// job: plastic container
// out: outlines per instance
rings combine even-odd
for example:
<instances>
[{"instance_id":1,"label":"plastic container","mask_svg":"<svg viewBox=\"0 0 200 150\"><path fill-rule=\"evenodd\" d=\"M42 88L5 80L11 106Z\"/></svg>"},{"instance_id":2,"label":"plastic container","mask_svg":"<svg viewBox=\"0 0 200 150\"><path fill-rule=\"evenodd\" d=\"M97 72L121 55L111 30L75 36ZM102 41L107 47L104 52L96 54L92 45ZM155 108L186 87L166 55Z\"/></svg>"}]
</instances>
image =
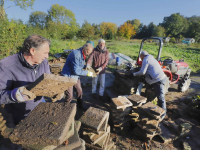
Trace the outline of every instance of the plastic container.
<instances>
[{"instance_id":1,"label":"plastic container","mask_svg":"<svg viewBox=\"0 0 200 150\"><path fill-rule=\"evenodd\" d=\"M121 58L120 57L116 57L116 65L119 66L121 65Z\"/></svg>"},{"instance_id":2,"label":"plastic container","mask_svg":"<svg viewBox=\"0 0 200 150\"><path fill-rule=\"evenodd\" d=\"M88 43L92 44L93 48L94 46L94 41L89 41L85 42Z\"/></svg>"}]
</instances>

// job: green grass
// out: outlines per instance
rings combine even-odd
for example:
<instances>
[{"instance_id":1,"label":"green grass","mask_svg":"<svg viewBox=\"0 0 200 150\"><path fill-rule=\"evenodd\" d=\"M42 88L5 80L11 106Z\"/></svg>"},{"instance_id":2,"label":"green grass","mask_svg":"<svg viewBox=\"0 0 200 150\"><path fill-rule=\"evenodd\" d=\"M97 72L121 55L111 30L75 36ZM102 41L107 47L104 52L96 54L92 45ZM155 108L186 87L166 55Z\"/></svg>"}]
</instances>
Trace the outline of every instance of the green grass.
<instances>
[{"instance_id":1,"label":"green grass","mask_svg":"<svg viewBox=\"0 0 200 150\"><path fill-rule=\"evenodd\" d=\"M161 57L168 56L172 57L174 60L178 60L182 58L184 59L186 63L188 63L190 67L194 73L200 73L200 44L195 43L194 45L189 45L191 46L180 44L164 44L162 50ZM137 59L139 53L140 45L141 40L126 40L120 41L112 40L110 41L106 41L106 45L109 52L117 53L121 53L126 55L130 57L135 60ZM74 41L72 40L60 41L56 40L52 40L52 45L50 49L50 53L53 54L57 53L61 53L66 49L75 49L79 48L85 44L87 42L84 40L78 40ZM143 50L147 51L155 57L157 56L159 47L154 43L150 43L146 42L145 44L144 42ZM95 46L97 45L98 40L94 40Z\"/></svg>"}]
</instances>

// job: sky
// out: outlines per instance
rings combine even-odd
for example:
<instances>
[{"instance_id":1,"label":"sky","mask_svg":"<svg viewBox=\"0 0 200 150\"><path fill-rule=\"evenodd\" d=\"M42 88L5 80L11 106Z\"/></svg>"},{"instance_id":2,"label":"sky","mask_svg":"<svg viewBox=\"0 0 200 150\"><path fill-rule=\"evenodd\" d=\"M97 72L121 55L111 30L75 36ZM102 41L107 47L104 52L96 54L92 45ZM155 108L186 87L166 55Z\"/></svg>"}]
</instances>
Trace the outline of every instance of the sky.
<instances>
[{"instance_id":1,"label":"sky","mask_svg":"<svg viewBox=\"0 0 200 150\"><path fill-rule=\"evenodd\" d=\"M132 20L137 19L145 25L147 25L152 22L156 25L163 22L164 17L167 17L174 13L179 13L185 17L190 17L194 15L200 16L200 0L97 0L39 0L35 0L33 7L33 9L29 8L25 11L18 6L11 7L7 9L6 8L15 4L9 0L5 0L5 5L6 13L9 19L21 19L24 23L28 22L30 13L34 11L38 11L47 12L53 4L58 4L65 7L70 10L75 14L75 18L81 27L85 20L92 24L92 23L99 24L103 22L111 22L116 24L119 26L126 22L128 20Z\"/></svg>"}]
</instances>

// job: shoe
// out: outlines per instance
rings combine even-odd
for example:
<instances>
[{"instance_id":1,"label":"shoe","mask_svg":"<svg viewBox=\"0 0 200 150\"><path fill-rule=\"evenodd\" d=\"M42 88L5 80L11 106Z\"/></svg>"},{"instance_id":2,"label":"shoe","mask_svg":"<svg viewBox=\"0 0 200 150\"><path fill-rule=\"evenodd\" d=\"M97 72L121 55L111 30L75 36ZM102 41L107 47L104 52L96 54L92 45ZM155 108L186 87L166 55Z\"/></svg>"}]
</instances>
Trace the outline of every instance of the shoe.
<instances>
[{"instance_id":1,"label":"shoe","mask_svg":"<svg viewBox=\"0 0 200 150\"><path fill-rule=\"evenodd\" d=\"M96 93L92 93L92 97L95 99L98 99L98 95Z\"/></svg>"},{"instance_id":2,"label":"shoe","mask_svg":"<svg viewBox=\"0 0 200 150\"><path fill-rule=\"evenodd\" d=\"M104 97L103 96L99 96L99 100L104 101Z\"/></svg>"}]
</instances>

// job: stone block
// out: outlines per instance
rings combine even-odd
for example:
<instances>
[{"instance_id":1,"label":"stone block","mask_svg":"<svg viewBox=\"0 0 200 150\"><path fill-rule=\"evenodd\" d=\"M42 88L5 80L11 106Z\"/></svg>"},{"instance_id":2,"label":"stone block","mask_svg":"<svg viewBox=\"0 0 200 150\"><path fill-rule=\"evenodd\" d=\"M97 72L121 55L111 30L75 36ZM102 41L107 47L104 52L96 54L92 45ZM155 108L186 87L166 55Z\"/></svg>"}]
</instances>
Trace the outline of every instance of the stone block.
<instances>
[{"instance_id":1,"label":"stone block","mask_svg":"<svg viewBox=\"0 0 200 150\"><path fill-rule=\"evenodd\" d=\"M112 98L112 102L113 102L116 108L117 109L129 107L133 105L125 96L119 96L116 98Z\"/></svg>"},{"instance_id":2,"label":"stone block","mask_svg":"<svg viewBox=\"0 0 200 150\"><path fill-rule=\"evenodd\" d=\"M89 150L104 150L102 148L92 145L88 143L85 143L86 149Z\"/></svg>"},{"instance_id":3,"label":"stone block","mask_svg":"<svg viewBox=\"0 0 200 150\"><path fill-rule=\"evenodd\" d=\"M37 96L43 96L52 97L56 95L57 94L61 93L65 91L77 83L77 79L73 78L72 78L61 76L50 74L48 74L44 73L44 74L40 76L37 80L28 86L26 88Z\"/></svg>"},{"instance_id":4,"label":"stone block","mask_svg":"<svg viewBox=\"0 0 200 150\"><path fill-rule=\"evenodd\" d=\"M81 125L81 121L75 121L75 127L78 132L79 132Z\"/></svg>"},{"instance_id":5,"label":"stone block","mask_svg":"<svg viewBox=\"0 0 200 150\"><path fill-rule=\"evenodd\" d=\"M81 146L78 147L73 149L74 150L85 150L85 141L84 140L80 138L81 142Z\"/></svg>"},{"instance_id":6,"label":"stone block","mask_svg":"<svg viewBox=\"0 0 200 150\"><path fill-rule=\"evenodd\" d=\"M106 132L103 132L99 134L91 133L92 134L87 134L87 135L90 140L89 144L90 143L94 145L101 140L106 137L109 132L110 134L110 127L108 124Z\"/></svg>"},{"instance_id":7,"label":"stone block","mask_svg":"<svg viewBox=\"0 0 200 150\"><path fill-rule=\"evenodd\" d=\"M66 145L63 144L54 149L55 150L72 150L76 148L81 146L81 141L78 134L77 130L75 128L74 132L74 135L68 139L68 144Z\"/></svg>"},{"instance_id":8,"label":"stone block","mask_svg":"<svg viewBox=\"0 0 200 150\"><path fill-rule=\"evenodd\" d=\"M128 99L134 104L132 105L137 105L141 104L146 103L147 99L148 98L138 95L134 94L127 97L127 99Z\"/></svg>"},{"instance_id":9,"label":"stone block","mask_svg":"<svg viewBox=\"0 0 200 150\"><path fill-rule=\"evenodd\" d=\"M108 120L109 114L109 112L96 108L92 107L90 107L82 116L80 119L80 120L82 124L82 126L85 126L92 129L96 132L98 132L101 128L103 124L105 121L106 120ZM106 124L104 128L104 132L106 130L107 124L107 123L104 124Z\"/></svg>"},{"instance_id":10,"label":"stone block","mask_svg":"<svg viewBox=\"0 0 200 150\"><path fill-rule=\"evenodd\" d=\"M161 134L159 134L159 137L162 139L163 143L167 143L172 141L173 140L177 139L178 137L175 133L171 132L161 121L160 126Z\"/></svg>"},{"instance_id":11,"label":"stone block","mask_svg":"<svg viewBox=\"0 0 200 150\"><path fill-rule=\"evenodd\" d=\"M152 117L156 119L160 119L160 116L165 113L165 110L160 107L159 106L152 103L153 102L149 102L137 108L144 110L143 111L145 112Z\"/></svg>"},{"instance_id":12,"label":"stone block","mask_svg":"<svg viewBox=\"0 0 200 150\"><path fill-rule=\"evenodd\" d=\"M110 137L110 133L108 133L105 138L103 138L98 142L94 145L100 147L104 150L107 150L107 145Z\"/></svg>"},{"instance_id":13,"label":"stone block","mask_svg":"<svg viewBox=\"0 0 200 150\"><path fill-rule=\"evenodd\" d=\"M14 142L18 144L28 144L32 145L36 144L43 145L53 145L57 146L63 143L67 135L71 125L74 119L76 111L76 105L77 104L73 103L67 105L63 105L63 103L51 103L45 102L47 103L40 103L24 120L17 125L10 137L10 139Z\"/></svg>"}]
</instances>

